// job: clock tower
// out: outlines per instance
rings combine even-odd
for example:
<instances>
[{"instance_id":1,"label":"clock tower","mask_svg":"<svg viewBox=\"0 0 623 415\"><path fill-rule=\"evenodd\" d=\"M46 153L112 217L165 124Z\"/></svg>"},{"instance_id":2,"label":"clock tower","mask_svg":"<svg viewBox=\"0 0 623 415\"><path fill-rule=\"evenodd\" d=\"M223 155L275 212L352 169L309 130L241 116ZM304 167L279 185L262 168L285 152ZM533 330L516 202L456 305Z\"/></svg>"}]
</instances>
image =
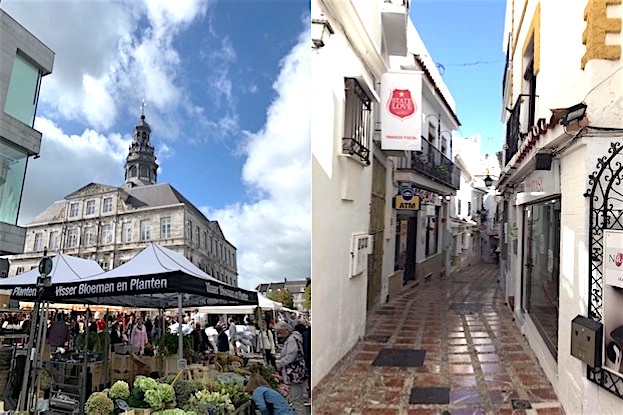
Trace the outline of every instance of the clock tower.
<instances>
[{"instance_id":1,"label":"clock tower","mask_svg":"<svg viewBox=\"0 0 623 415\"><path fill-rule=\"evenodd\" d=\"M151 130L149 125L145 120L144 110L145 106L144 100L141 106L141 115L140 119L134 127L133 140L130 146L125 165L125 187L133 187L143 185L152 185L157 183L157 172L158 166L154 152L154 148L150 142L150 136Z\"/></svg>"}]
</instances>

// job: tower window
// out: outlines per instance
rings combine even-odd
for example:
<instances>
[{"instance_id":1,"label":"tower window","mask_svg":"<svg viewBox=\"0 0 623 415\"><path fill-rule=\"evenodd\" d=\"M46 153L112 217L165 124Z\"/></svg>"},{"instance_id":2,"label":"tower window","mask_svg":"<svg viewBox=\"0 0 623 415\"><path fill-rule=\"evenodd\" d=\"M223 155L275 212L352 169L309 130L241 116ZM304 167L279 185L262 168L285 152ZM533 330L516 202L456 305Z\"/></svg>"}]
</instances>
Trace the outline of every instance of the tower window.
<instances>
[{"instance_id":1,"label":"tower window","mask_svg":"<svg viewBox=\"0 0 623 415\"><path fill-rule=\"evenodd\" d=\"M147 167L143 166L141 166L140 171L140 177L141 179L145 178L149 178L149 175Z\"/></svg>"},{"instance_id":2,"label":"tower window","mask_svg":"<svg viewBox=\"0 0 623 415\"><path fill-rule=\"evenodd\" d=\"M129 176L132 177L136 177L137 175L137 170L136 166L132 166L130 169L130 173Z\"/></svg>"}]
</instances>

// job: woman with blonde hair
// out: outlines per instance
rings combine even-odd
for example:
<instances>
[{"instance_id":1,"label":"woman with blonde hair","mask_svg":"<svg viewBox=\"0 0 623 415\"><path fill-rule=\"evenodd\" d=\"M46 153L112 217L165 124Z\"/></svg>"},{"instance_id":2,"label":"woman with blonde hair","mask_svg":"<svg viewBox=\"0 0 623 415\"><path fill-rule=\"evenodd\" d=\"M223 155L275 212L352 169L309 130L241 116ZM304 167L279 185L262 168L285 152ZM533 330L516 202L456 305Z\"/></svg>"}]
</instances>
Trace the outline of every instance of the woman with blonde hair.
<instances>
[{"instance_id":1,"label":"woman with blonde hair","mask_svg":"<svg viewBox=\"0 0 623 415\"><path fill-rule=\"evenodd\" d=\"M258 410L263 415L295 415L295 413L290 407L285 399L280 393L269 387L267 382L257 373L253 373L247 381L245 391L252 395L252 400Z\"/></svg>"}]
</instances>

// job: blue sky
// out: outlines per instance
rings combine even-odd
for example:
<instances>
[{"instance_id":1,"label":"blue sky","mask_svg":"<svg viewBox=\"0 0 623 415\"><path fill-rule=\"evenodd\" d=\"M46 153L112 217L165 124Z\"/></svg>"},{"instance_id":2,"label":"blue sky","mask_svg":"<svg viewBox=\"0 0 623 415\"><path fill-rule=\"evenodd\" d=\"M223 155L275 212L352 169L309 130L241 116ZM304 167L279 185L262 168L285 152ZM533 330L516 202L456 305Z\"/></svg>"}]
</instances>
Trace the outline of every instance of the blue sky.
<instances>
[{"instance_id":1,"label":"blue sky","mask_svg":"<svg viewBox=\"0 0 623 415\"><path fill-rule=\"evenodd\" d=\"M457 133L462 136L481 135L481 154L501 152L504 129L500 121L503 71L505 63L505 55L503 51L503 35L506 0L411 0L410 16L434 61L445 67L438 69L456 101L456 112L462 124L461 128ZM493 62L473 65L468 65L476 62Z\"/></svg>"},{"instance_id":2,"label":"blue sky","mask_svg":"<svg viewBox=\"0 0 623 415\"><path fill-rule=\"evenodd\" d=\"M20 214L20 224L26 223L49 205L92 181L116 186L123 183L123 166L133 127L139 117L141 100L146 99L145 119L152 127L152 138L160 166L158 183L169 182L213 220L218 220L227 238L238 247L240 284L248 289L263 281L306 278L310 275L309 80L309 0L210 0L79 1L3 0L0 6L56 53L53 73L43 80L35 126L43 135L41 158L30 160Z\"/></svg>"}]
</instances>

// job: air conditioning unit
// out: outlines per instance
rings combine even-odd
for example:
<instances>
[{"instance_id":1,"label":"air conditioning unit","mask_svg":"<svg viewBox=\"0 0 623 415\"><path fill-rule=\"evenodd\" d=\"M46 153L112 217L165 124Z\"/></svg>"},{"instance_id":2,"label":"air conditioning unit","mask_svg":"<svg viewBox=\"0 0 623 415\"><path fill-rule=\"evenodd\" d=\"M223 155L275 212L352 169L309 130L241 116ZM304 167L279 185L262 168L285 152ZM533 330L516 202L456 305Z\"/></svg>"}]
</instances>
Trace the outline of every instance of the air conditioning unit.
<instances>
[{"instance_id":1,"label":"air conditioning unit","mask_svg":"<svg viewBox=\"0 0 623 415\"><path fill-rule=\"evenodd\" d=\"M362 274L367 268L367 262L368 256L372 251L372 240L369 234L362 233L353 234L351 240L351 253L350 276L351 278Z\"/></svg>"}]
</instances>

